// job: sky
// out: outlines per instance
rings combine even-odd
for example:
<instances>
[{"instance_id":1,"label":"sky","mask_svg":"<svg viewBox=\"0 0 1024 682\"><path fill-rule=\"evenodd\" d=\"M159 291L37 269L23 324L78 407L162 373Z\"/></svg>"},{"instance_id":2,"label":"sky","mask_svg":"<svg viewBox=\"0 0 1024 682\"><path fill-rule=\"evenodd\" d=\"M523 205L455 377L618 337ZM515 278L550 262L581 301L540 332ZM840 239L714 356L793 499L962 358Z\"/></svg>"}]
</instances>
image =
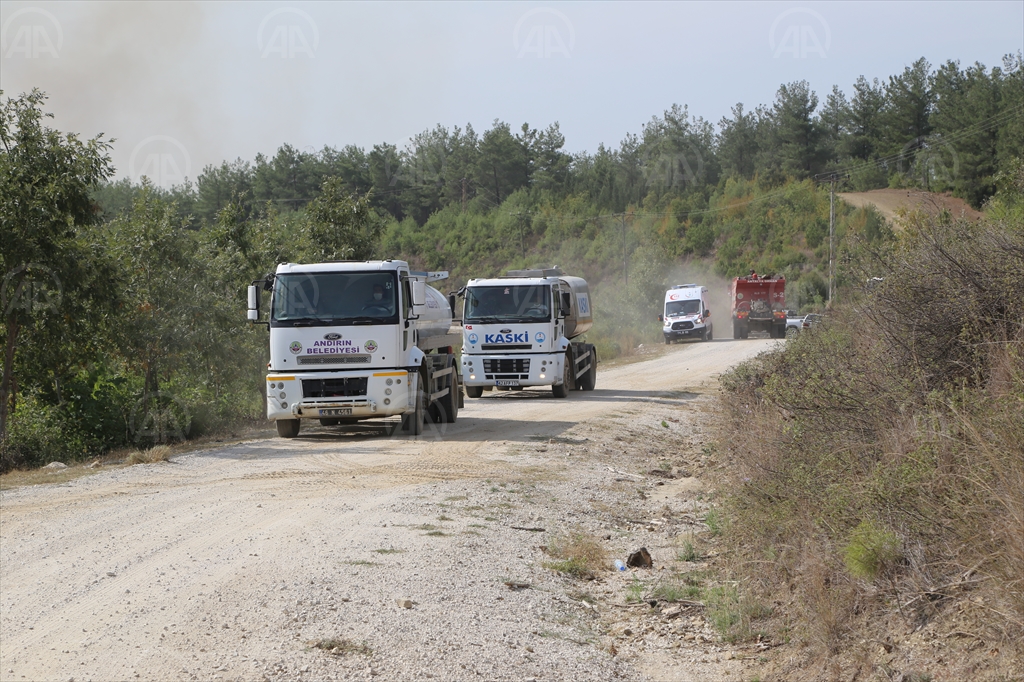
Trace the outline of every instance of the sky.
<instances>
[{"instance_id":1,"label":"sky","mask_svg":"<svg viewBox=\"0 0 1024 682\"><path fill-rule=\"evenodd\" d=\"M111 155L119 178L146 175L165 187L199 175L206 165L273 154L284 143L309 151L352 144L364 148L383 142L404 146L410 137L429 128L472 125L479 135L498 120L539 129L558 122L569 152L595 152L600 143L612 147L674 104L687 105L691 114L716 123L741 101L747 110L772 103L780 84L806 79L822 101L836 84L849 96L857 76L886 80L923 56L935 67L949 60L999 67L1004 55L1024 51L1024 2L656 2L488 3L174 2L12 2L0 1L0 85L6 98L38 87L48 94L53 127L89 138L101 133L116 140Z\"/></svg>"}]
</instances>

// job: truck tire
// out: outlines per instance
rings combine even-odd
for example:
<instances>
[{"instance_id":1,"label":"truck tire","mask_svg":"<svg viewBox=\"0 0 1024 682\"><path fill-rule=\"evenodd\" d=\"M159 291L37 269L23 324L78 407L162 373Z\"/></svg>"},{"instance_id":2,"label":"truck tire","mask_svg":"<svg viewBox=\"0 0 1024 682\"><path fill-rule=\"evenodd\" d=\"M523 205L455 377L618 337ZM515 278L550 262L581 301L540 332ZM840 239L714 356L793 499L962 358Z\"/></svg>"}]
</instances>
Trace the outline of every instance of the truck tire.
<instances>
[{"instance_id":1,"label":"truck tire","mask_svg":"<svg viewBox=\"0 0 1024 682\"><path fill-rule=\"evenodd\" d=\"M451 383L448 394L444 396L437 402L431 405L429 409L431 420L435 423L453 423L456 421L459 407L459 402L458 398L459 394L458 375L453 372L451 376Z\"/></svg>"},{"instance_id":2,"label":"truck tire","mask_svg":"<svg viewBox=\"0 0 1024 682\"><path fill-rule=\"evenodd\" d=\"M402 415L402 430L413 436L418 436L422 434L427 410L426 411L425 403L428 397L421 387L417 392L414 413Z\"/></svg>"},{"instance_id":3,"label":"truck tire","mask_svg":"<svg viewBox=\"0 0 1024 682\"><path fill-rule=\"evenodd\" d=\"M483 386L465 386L465 392L466 396L470 398L481 398L483 391Z\"/></svg>"},{"instance_id":4,"label":"truck tire","mask_svg":"<svg viewBox=\"0 0 1024 682\"><path fill-rule=\"evenodd\" d=\"M552 386L553 396L557 398L567 398L572 386L572 374L573 364L571 354L567 353L563 362L563 379L561 384Z\"/></svg>"},{"instance_id":5,"label":"truck tire","mask_svg":"<svg viewBox=\"0 0 1024 682\"><path fill-rule=\"evenodd\" d=\"M733 339L743 339L742 332L742 328L739 323L734 321L733 326Z\"/></svg>"},{"instance_id":6,"label":"truck tire","mask_svg":"<svg viewBox=\"0 0 1024 682\"><path fill-rule=\"evenodd\" d=\"M706 342L708 339L708 331L706 327L701 330L701 334L700 339L702 342Z\"/></svg>"},{"instance_id":7,"label":"truck tire","mask_svg":"<svg viewBox=\"0 0 1024 682\"><path fill-rule=\"evenodd\" d=\"M300 430L301 420L297 419L282 419L276 421L276 426L279 437L286 438L294 438L298 436Z\"/></svg>"},{"instance_id":8,"label":"truck tire","mask_svg":"<svg viewBox=\"0 0 1024 682\"><path fill-rule=\"evenodd\" d=\"M584 391L593 391L596 385L597 359L596 351L595 347L591 345L589 349L591 355L590 360L590 366L586 374L581 377L579 388Z\"/></svg>"},{"instance_id":9,"label":"truck tire","mask_svg":"<svg viewBox=\"0 0 1024 682\"><path fill-rule=\"evenodd\" d=\"M666 346L667 345L671 345L672 341L672 339L671 338L666 336L665 339Z\"/></svg>"},{"instance_id":10,"label":"truck tire","mask_svg":"<svg viewBox=\"0 0 1024 682\"><path fill-rule=\"evenodd\" d=\"M713 326L709 326L708 329L707 340L712 342L713 338Z\"/></svg>"}]
</instances>

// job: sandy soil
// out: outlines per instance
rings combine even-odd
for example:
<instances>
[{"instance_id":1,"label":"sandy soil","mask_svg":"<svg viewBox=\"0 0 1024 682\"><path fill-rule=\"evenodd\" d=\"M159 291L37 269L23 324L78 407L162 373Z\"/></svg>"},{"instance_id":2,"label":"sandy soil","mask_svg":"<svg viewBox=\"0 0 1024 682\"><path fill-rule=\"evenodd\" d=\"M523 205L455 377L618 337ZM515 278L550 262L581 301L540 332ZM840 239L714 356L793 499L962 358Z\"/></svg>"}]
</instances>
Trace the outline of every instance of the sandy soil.
<instances>
[{"instance_id":1,"label":"sandy soil","mask_svg":"<svg viewBox=\"0 0 1024 682\"><path fill-rule=\"evenodd\" d=\"M983 214L971 207L968 203L957 197L918 190L896 189L879 189L866 192L850 193L838 193L837 195L852 206L859 207L869 204L873 205L890 221L895 218L897 210L901 208L924 211L927 215L936 215L943 210L948 210L953 217L958 218L963 217L970 220L979 220Z\"/></svg>"},{"instance_id":2,"label":"sandy soil","mask_svg":"<svg viewBox=\"0 0 1024 682\"><path fill-rule=\"evenodd\" d=\"M722 340L673 346L654 359L599 371L597 390L557 400L547 392L488 393L465 404L457 423L414 439L380 426L308 429L296 440L257 440L175 457L170 462L114 468L68 482L6 490L0 497L0 680L357 679L592 679L725 680L751 674L754 656L721 644L697 607L678 613L627 602L629 587L678 562L679 539L704 533L701 472L717 465L704 440L701 415L720 371L779 342ZM612 559L645 545L655 558L655 570L601 571L594 581L573 580L548 568L544 544L569 532L585 533L602 541ZM650 475L659 466L673 478Z\"/></svg>"}]
</instances>

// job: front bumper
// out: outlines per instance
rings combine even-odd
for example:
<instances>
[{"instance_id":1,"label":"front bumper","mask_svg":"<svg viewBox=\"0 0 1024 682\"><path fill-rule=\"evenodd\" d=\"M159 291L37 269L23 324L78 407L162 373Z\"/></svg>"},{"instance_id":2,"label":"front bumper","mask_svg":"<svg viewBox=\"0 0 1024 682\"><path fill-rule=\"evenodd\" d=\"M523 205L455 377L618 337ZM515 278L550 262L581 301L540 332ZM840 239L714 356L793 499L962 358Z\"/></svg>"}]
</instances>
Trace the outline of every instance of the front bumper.
<instances>
[{"instance_id":1,"label":"front bumper","mask_svg":"<svg viewBox=\"0 0 1024 682\"><path fill-rule=\"evenodd\" d=\"M402 370L379 370L381 371L308 373L296 374L272 373L267 375L267 417L272 420L304 418L338 418L365 419L402 415L413 411L419 373ZM342 380L349 380L352 385L348 390L341 390ZM361 385L365 379L365 390Z\"/></svg>"},{"instance_id":2,"label":"front bumper","mask_svg":"<svg viewBox=\"0 0 1024 682\"><path fill-rule=\"evenodd\" d=\"M462 382L464 386L483 387L508 386L550 386L562 382L565 353L553 353L552 354L502 355L476 354L471 355L463 354L461 361Z\"/></svg>"},{"instance_id":3,"label":"front bumper","mask_svg":"<svg viewBox=\"0 0 1024 682\"><path fill-rule=\"evenodd\" d=\"M710 324L703 324L694 325L688 329L673 329L674 324L690 324L687 322L674 322L673 325L667 325L663 326L663 331L664 337L668 340L684 338L688 338L701 337L705 332L711 328Z\"/></svg>"}]
</instances>

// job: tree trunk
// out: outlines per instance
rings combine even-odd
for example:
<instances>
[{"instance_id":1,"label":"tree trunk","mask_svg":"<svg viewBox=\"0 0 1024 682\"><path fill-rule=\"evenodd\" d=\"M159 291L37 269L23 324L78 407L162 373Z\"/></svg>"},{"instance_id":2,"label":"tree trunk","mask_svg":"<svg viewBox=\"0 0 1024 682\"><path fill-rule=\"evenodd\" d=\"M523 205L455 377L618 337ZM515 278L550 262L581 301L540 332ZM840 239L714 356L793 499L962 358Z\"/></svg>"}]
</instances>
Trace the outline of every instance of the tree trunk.
<instances>
[{"instance_id":1,"label":"tree trunk","mask_svg":"<svg viewBox=\"0 0 1024 682\"><path fill-rule=\"evenodd\" d=\"M6 319L7 333L2 379L0 379L0 442L6 441L8 428L9 414L9 409L11 405L14 356L20 327L16 315L11 315Z\"/></svg>"}]
</instances>

